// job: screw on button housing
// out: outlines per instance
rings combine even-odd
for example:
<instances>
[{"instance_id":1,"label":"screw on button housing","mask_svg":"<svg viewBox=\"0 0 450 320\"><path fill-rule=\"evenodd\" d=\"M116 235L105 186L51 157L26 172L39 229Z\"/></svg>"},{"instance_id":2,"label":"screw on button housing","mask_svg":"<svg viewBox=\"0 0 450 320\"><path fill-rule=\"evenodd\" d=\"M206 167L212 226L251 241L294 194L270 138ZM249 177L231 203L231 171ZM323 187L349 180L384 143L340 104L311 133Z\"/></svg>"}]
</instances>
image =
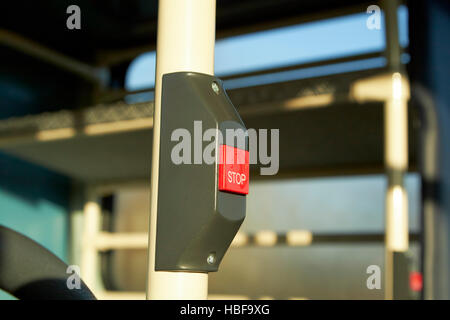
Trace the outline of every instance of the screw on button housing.
<instances>
[{"instance_id":1,"label":"screw on button housing","mask_svg":"<svg viewBox=\"0 0 450 320\"><path fill-rule=\"evenodd\" d=\"M213 81L215 82L212 82L211 86L213 90L216 94L220 94L219 93L220 90L218 85L217 82Z\"/></svg>"},{"instance_id":2,"label":"screw on button housing","mask_svg":"<svg viewBox=\"0 0 450 320\"><path fill-rule=\"evenodd\" d=\"M215 259L215 255L216 254L212 253L208 255L207 259L207 263L211 265L215 263L216 257Z\"/></svg>"}]
</instances>

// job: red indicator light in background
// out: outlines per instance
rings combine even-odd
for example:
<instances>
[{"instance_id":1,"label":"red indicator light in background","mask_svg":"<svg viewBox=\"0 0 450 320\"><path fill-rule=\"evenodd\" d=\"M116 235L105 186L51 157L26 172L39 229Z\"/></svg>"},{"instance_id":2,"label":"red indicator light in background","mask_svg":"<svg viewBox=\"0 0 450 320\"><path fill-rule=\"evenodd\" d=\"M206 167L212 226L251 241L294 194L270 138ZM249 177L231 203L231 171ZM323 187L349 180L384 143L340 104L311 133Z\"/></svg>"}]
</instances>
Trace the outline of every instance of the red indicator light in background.
<instances>
[{"instance_id":1,"label":"red indicator light in background","mask_svg":"<svg viewBox=\"0 0 450 320\"><path fill-rule=\"evenodd\" d=\"M249 152L245 150L225 145L221 145L219 151L219 176L218 187L220 191L225 191L242 194L248 194L249 188Z\"/></svg>"},{"instance_id":2,"label":"red indicator light in background","mask_svg":"<svg viewBox=\"0 0 450 320\"><path fill-rule=\"evenodd\" d=\"M421 273L419 272L411 272L409 277L409 281L410 289L413 291L421 291L423 287L423 278Z\"/></svg>"}]
</instances>

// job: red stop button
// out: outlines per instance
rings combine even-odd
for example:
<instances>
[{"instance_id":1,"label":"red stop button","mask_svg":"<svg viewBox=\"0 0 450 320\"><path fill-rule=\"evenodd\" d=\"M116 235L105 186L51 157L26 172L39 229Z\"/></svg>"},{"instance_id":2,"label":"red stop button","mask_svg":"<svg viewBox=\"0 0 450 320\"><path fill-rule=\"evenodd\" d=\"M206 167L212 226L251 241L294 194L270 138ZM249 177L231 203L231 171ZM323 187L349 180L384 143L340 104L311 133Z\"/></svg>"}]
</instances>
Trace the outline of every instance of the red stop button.
<instances>
[{"instance_id":1,"label":"red stop button","mask_svg":"<svg viewBox=\"0 0 450 320\"><path fill-rule=\"evenodd\" d=\"M413 291L421 291L423 287L423 281L422 274L419 272L413 271L415 272L411 272L409 276L409 281L410 289Z\"/></svg>"},{"instance_id":2,"label":"red stop button","mask_svg":"<svg viewBox=\"0 0 450 320\"><path fill-rule=\"evenodd\" d=\"M225 145L221 145L219 151L219 178L218 187L220 191L225 191L242 194L248 194L249 188L249 152L245 150Z\"/></svg>"}]
</instances>

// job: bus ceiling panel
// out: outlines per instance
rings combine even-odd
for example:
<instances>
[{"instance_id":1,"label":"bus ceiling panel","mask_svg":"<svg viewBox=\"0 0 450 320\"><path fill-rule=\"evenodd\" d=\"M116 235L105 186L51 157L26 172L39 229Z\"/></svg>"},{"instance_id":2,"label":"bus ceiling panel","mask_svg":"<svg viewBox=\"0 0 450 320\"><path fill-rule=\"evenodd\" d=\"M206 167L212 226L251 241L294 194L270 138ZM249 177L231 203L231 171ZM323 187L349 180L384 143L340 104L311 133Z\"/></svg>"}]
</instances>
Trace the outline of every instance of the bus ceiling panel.
<instances>
[{"instance_id":1,"label":"bus ceiling panel","mask_svg":"<svg viewBox=\"0 0 450 320\"><path fill-rule=\"evenodd\" d=\"M57 0L47 1L28 1L25 8L21 1L8 1L3 4L0 14L0 28L14 32L49 47L62 53L90 63L94 62L96 54L100 51L119 50L126 50L145 47L149 50L156 42L157 10L157 0L144 1L140 0L99 1L81 0L73 1ZM217 36L222 37L231 35L272 28L278 26L357 12L364 12L371 3L367 1L355 0L346 1L334 0L319 1L275 0L264 1L256 0L237 1L233 0L217 0ZM69 5L78 5L81 10L82 21L81 30L69 30L66 26L66 21L69 16L66 12Z\"/></svg>"}]
</instances>

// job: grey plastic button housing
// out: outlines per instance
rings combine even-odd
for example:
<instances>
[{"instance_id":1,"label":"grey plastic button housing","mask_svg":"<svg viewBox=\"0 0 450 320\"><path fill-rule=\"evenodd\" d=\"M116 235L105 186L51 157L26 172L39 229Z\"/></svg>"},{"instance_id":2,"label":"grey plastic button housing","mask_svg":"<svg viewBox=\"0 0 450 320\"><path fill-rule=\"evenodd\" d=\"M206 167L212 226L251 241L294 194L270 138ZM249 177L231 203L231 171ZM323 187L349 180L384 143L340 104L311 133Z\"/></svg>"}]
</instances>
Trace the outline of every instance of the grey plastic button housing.
<instances>
[{"instance_id":1,"label":"grey plastic button housing","mask_svg":"<svg viewBox=\"0 0 450 320\"><path fill-rule=\"evenodd\" d=\"M202 136L205 129L214 128L222 132L223 144L239 148L237 138L232 138L227 141L226 129L246 129L239 115L223 89L221 80L213 76L190 72L177 72L163 75L162 84L160 146L158 204L155 271L187 271L206 272L217 271L219 265L245 217L246 195L218 191L218 163L208 164L193 164L194 153L192 140L191 164L174 164L171 158L172 148L180 142L171 140L172 132L176 129L183 128L189 131L193 140L194 134L194 121L202 121ZM245 137L245 149L248 150L248 137ZM211 141L202 142L203 150ZM218 142L215 149L218 151Z\"/></svg>"}]
</instances>

